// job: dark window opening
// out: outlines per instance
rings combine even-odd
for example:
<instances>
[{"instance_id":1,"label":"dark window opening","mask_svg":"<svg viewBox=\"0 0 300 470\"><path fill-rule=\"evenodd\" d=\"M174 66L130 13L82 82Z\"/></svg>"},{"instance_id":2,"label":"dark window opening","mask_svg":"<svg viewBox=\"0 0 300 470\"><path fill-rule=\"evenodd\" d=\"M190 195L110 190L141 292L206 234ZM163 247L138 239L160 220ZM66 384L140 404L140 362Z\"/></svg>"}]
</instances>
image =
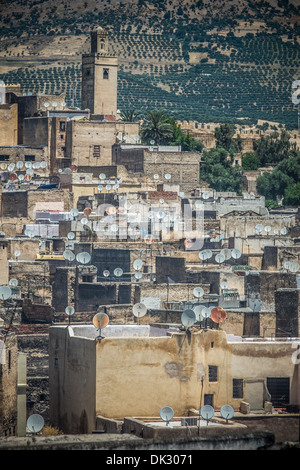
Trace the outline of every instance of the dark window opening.
<instances>
[{"instance_id":1,"label":"dark window opening","mask_svg":"<svg viewBox=\"0 0 300 470\"><path fill-rule=\"evenodd\" d=\"M100 145L94 145L93 150L93 157L98 158L100 157Z\"/></svg>"},{"instance_id":2,"label":"dark window opening","mask_svg":"<svg viewBox=\"0 0 300 470\"><path fill-rule=\"evenodd\" d=\"M243 398L243 379L233 379L233 398Z\"/></svg>"},{"instance_id":3,"label":"dark window opening","mask_svg":"<svg viewBox=\"0 0 300 470\"><path fill-rule=\"evenodd\" d=\"M63 132L65 131L65 127L66 125L65 121L60 121L59 125L60 123L60 131Z\"/></svg>"},{"instance_id":4,"label":"dark window opening","mask_svg":"<svg viewBox=\"0 0 300 470\"><path fill-rule=\"evenodd\" d=\"M109 69L105 68L103 70L103 79L108 79L109 77Z\"/></svg>"},{"instance_id":5,"label":"dark window opening","mask_svg":"<svg viewBox=\"0 0 300 470\"><path fill-rule=\"evenodd\" d=\"M289 377L267 377L267 388L271 396L271 400L273 407L284 407L289 404L290 386L290 381Z\"/></svg>"},{"instance_id":6,"label":"dark window opening","mask_svg":"<svg viewBox=\"0 0 300 470\"><path fill-rule=\"evenodd\" d=\"M93 277L91 276L85 275L83 276L82 277L82 282L91 283L92 283Z\"/></svg>"},{"instance_id":7,"label":"dark window opening","mask_svg":"<svg viewBox=\"0 0 300 470\"><path fill-rule=\"evenodd\" d=\"M25 155L25 162L35 161L35 155Z\"/></svg>"},{"instance_id":8,"label":"dark window opening","mask_svg":"<svg viewBox=\"0 0 300 470\"><path fill-rule=\"evenodd\" d=\"M209 377L209 382L216 382L218 380L217 377L217 370L218 370L217 366L211 365L209 365L209 369L208 373Z\"/></svg>"},{"instance_id":9,"label":"dark window opening","mask_svg":"<svg viewBox=\"0 0 300 470\"><path fill-rule=\"evenodd\" d=\"M208 405L213 406L213 394L205 394L204 397L204 405Z\"/></svg>"},{"instance_id":10,"label":"dark window opening","mask_svg":"<svg viewBox=\"0 0 300 470\"><path fill-rule=\"evenodd\" d=\"M8 368L10 371L11 367L11 352L9 349L8 354Z\"/></svg>"},{"instance_id":11,"label":"dark window opening","mask_svg":"<svg viewBox=\"0 0 300 470\"><path fill-rule=\"evenodd\" d=\"M9 155L0 155L0 161L9 161Z\"/></svg>"}]
</instances>

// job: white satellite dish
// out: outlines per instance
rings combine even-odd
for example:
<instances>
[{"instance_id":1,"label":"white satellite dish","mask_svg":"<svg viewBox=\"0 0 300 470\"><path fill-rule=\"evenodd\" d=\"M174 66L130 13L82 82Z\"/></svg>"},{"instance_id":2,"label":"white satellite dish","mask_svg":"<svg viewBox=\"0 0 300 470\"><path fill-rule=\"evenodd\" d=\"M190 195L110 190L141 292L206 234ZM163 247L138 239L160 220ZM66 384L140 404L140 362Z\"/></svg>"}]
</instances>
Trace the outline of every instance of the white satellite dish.
<instances>
[{"instance_id":1,"label":"white satellite dish","mask_svg":"<svg viewBox=\"0 0 300 470\"><path fill-rule=\"evenodd\" d=\"M289 271L294 273L299 271L299 263L297 262L291 262L289 266Z\"/></svg>"},{"instance_id":2,"label":"white satellite dish","mask_svg":"<svg viewBox=\"0 0 300 470\"><path fill-rule=\"evenodd\" d=\"M207 192L203 192L202 197L202 198L206 200L209 199L209 193Z\"/></svg>"},{"instance_id":3,"label":"white satellite dish","mask_svg":"<svg viewBox=\"0 0 300 470\"><path fill-rule=\"evenodd\" d=\"M202 287L196 287L193 289L193 293L194 297L199 298L203 296L204 295L204 291Z\"/></svg>"},{"instance_id":4,"label":"white satellite dish","mask_svg":"<svg viewBox=\"0 0 300 470\"><path fill-rule=\"evenodd\" d=\"M28 162L25 162L25 168L29 169L32 168L32 163L30 161L26 161Z\"/></svg>"},{"instance_id":5,"label":"white satellite dish","mask_svg":"<svg viewBox=\"0 0 300 470\"><path fill-rule=\"evenodd\" d=\"M45 169L47 166L47 162L45 161L41 161L40 165L41 167L41 168Z\"/></svg>"},{"instance_id":6,"label":"white satellite dish","mask_svg":"<svg viewBox=\"0 0 300 470\"><path fill-rule=\"evenodd\" d=\"M138 271L142 268L143 264L143 261L140 259L136 259L133 264L133 268L137 271Z\"/></svg>"},{"instance_id":7,"label":"white satellite dish","mask_svg":"<svg viewBox=\"0 0 300 470\"><path fill-rule=\"evenodd\" d=\"M35 173L34 172L32 168L28 168L26 171L26 174L30 176L31 176Z\"/></svg>"},{"instance_id":8,"label":"white satellite dish","mask_svg":"<svg viewBox=\"0 0 300 470\"><path fill-rule=\"evenodd\" d=\"M16 166L17 169L22 169L24 165L23 161L17 161Z\"/></svg>"},{"instance_id":9,"label":"white satellite dish","mask_svg":"<svg viewBox=\"0 0 300 470\"><path fill-rule=\"evenodd\" d=\"M268 225L264 227L264 230L268 233L272 230L271 226Z\"/></svg>"},{"instance_id":10,"label":"white satellite dish","mask_svg":"<svg viewBox=\"0 0 300 470\"><path fill-rule=\"evenodd\" d=\"M65 309L65 313L69 316L73 315L75 312L75 310L73 306L67 306Z\"/></svg>"},{"instance_id":11,"label":"white satellite dish","mask_svg":"<svg viewBox=\"0 0 300 470\"><path fill-rule=\"evenodd\" d=\"M200 321L204 319L204 317L202 313L203 307L204 306L198 305L193 308L193 312L194 311L196 317L196 321Z\"/></svg>"},{"instance_id":12,"label":"white satellite dish","mask_svg":"<svg viewBox=\"0 0 300 470\"><path fill-rule=\"evenodd\" d=\"M105 187L105 189L109 191L110 189L111 191L111 185L109 184L108 183Z\"/></svg>"},{"instance_id":13,"label":"white satellite dish","mask_svg":"<svg viewBox=\"0 0 300 470\"><path fill-rule=\"evenodd\" d=\"M98 185L97 189L101 192L102 190L103 192L103 185Z\"/></svg>"},{"instance_id":14,"label":"white satellite dish","mask_svg":"<svg viewBox=\"0 0 300 470\"><path fill-rule=\"evenodd\" d=\"M291 262L288 261L284 263L284 268L288 270L289 270Z\"/></svg>"},{"instance_id":15,"label":"white satellite dish","mask_svg":"<svg viewBox=\"0 0 300 470\"><path fill-rule=\"evenodd\" d=\"M62 103L62 107L65 107L67 103L64 101Z\"/></svg>"},{"instance_id":16,"label":"white satellite dish","mask_svg":"<svg viewBox=\"0 0 300 470\"><path fill-rule=\"evenodd\" d=\"M181 319L182 325L188 328L189 327L190 327L194 324L196 320L196 316L194 310L190 309L187 309L182 312Z\"/></svg>"},{"instance_id":17,"label":"white satellite dish","mask_svg":"<svg viewBox=\"0 0 300 470\"><path fill-rule=\"evenodd\" d=\"M74 261L75 259L75 254L70 250L65 250L63 253L63 257L68 261Z\"/></svg>"},{"instance_id":18,"label":"white satellite dish","mask_svg":"<svg viewBox=\"0 0 300 470\"><path fill-rule=\"evenodd\" d=\"M12 294L12 292L9 286L0 286L0 299L2 300L6 300L10 298Z\"/></svg>"},{"instance_id":19,"label":"white satellite dish","mask_svg":"<svg viewBox=\"0 0 300 470\"><path fill-rule=\"evenodd\" d=\"M21 253L21 251L20 250L15 250L14 254L17 259L20 255Z\"/></svg>"},{"instance_id":20,"label":"white satellite dish","mask_svg":"<svg viewBox=\"0 0 300 470\"><path fill-rule=\"evenodd\" d=\"M279 234L279 230L278 229L274 229L274 234L277 235Z\"/></svg>"},{"instance_id":21,"label":"white satellite dish","mask_svg":"<svg viewBox=\"0 0 300 470\"><path fill-rule=\"evenodd\" d=\"M228 289L228 285L226 281L222 281L220 285L221 289Z\"/></svg>"},{"instance_id":22,"label":"white satellite dish","mask_svg":"<svg viewBox=\"0 0 300 470\"><path fill-rule=\"evenodd\" d=\"M141 272L138 272L134 274L135 279L138 280L142 279L143 275Z\"/></svg>"},{"instance_id":23,"label":"white satellite dish","mask_svg":"<svg viewBox=\"0 0 300 470\"><path fill-rule=\"evenodd\" d=\"M120 268L116 268L114 271L114 275L117 277L121 277L123 273L123 270Z\"/></svg>"},{"instance_id":24,"label":"white satellite dish","mask_svg":"<svg viewBox=\"0 0 300 470\"><path fill-rule=\"evenodd\" d=\"M73 240L75 237L75 233L74 232L70 232L67 234L67 238L70 240Z\"/></svg>"},{"instance_id":25,"label":"white satellite dish","mask_svg":"<svg viewBox=\"0 0 300 470\"><path fill-rule=\"evenodd\" d=\"M207 307L203 307L202 310L202 314L205 319L209 318L211 313L211 309Z\"/></svg>"},{"instance_id":26,"label":"white satellite dish","mask_svg":"<svg viewBox=\"0 0 300 470\"><path fill-rule=\"evenodd\" d=\"M171 178L171 174L167 173L166 175L165 173L165 178L166 180L170 180Z\"/></svg>"},{"instance_id":27,"label":"white satellite dish","mask_svg":"<svg viewBox=\"0 0 300 470\"><path fill-rule=\"evenodd\" d=\"M44 426L44 420L42 416L38 414L32 414L27 420L27 426L28 430L34 433L37 433L41 431Z\"/></svg>"},{"instance_id":28,"label":"white satellite dish","mask_svg":"<svg viewBox=\"0 0 300 470\"><path fill-rule=\"evenodd\" d=\"M104 270L103 273L104 278L105 277L109 277L110 275L110 271L108 270Z\"/></svg>"},{"instance_id":29,"label":"white satellite dish","mask_svg":"<svg viewBox=\"0 0 300 470\"><path fill-rule=\"evenodd\" d=\"M160 416L162 420L166 422L166 425L168 425L170 421L171 421L174 416L174 412L172 408L168 406L161 408L160 412Z\"/></svg>"},{"instance_id":30,"label":"white satellite dish","mask_svg":"<svg viewBox=\"0 0 300 470\"><path fill-rule=\"evenodd\" d=\"M288 232L287 228L283 227L285 228L282 228L280 232L282 235L286 235Z\"/></svg>"},{"instance_id":31,"label":"white satellite dish","mask_svg":"<svg viewBox=\"0 0 300 470\"><path fill-rule=\"evenodd\" d=\"M215 261L219 264L223 263L225 260L225 256L223 254L219 253L215 256Z\"/></svg>"},{"instance_id":32,"label":"white satellite dish","mask_svg":"<svg viewBox=\"0 0 300 470\"><path fill-rule=\"evenodd\" d=\"M233 249L231 253L231 255L233 259L237 259L241 257L241 253L240 250L236 249Z\"/></svg>"},{"instance_id":33,"label":"white satellite dish","mask_svg":"<svg viewBox=\"0 0 300 470\"><path fill-rule=\"evenodd\" d=\"M58 104L56 103L58 102L53 102L52 105L53 108L56 108Z\"/></svg>"},{"instance_id":34,"label":"white satellite dish","mask_svg":"<svg viewBox=\"0 0 300 470\"><path fill-rule=\"evenodd\" d=\"M158 174L154 174L153 178L154 176L154 179L159 179L159 175Z\"/></svg>"},{"instance_id":35,"label":"white satellite dish","mask_svg":"<svg viewBox=\"0 0 300 470\"><path fill-rule=\"evenodd\" d=\"M227 248L225 248L220 251L220 252L225 258L225 260L229 260L231 257L231 250Z\"/></svg>"},{"instance_id":36,"label":"white satellite dish","mask_svg":"<svg viewBox=\"0 0 300 470\"><path fill-rule=\"evenodd\" d=\"M7 169L7 170L11 172L12 171L15 169L15 164L14 163L10 163Z\"/></svg>"},{"instance_id":37,"label":"white satellite dish","mask_svg":"<svg viewBox=\"0 0 300 470\"><path fill-rule=\"evenodd\" d=\"M222 417L222 418L226 419L226 421L233 418L234 414L234 410L233 410L232 406L228 405L223 405L221 408L220 413Z\"/></svg>"},{"instance_id":38,"label":"white satellite dish","mask_svg":"<svg viewBox=\"0 0 300 470\"><path fill-rule=\"evenodd\" d=\"M45 108L48 108L49 107L49 103L47 102L45 102L44 105Z\"/></svg>"},{"instance_id":39,"label":"white satellite dish","mask_svg":"<svg viewBox=\"0 0 300 470\"><path fill-rule=\"evenodd\" d=\"M71 208L70 214L74 217L76 217L79 213L78 209L74 208L72 210Z\"/></svg>"},{"instance_id":40,"label":"white satellite dish","mask_svg":"<svg viewBox=\"0 0 300 470\"><path fill-rule=\"evenodd\" d=\"M106 176L106 174L105 173L101 173L99 176L99 180L105 180Z\"/></svg>"},{"instance_id":41,"label":"white satellite dish","mask_svg":"<svg viewBox=\"0 0 300 470\"><path fill-rule=\"evenodd\" d=\"M160 198L159 201L162 205L164 203L164 199L162 198Z\"/></svg>"},{"instance_id":42,"label":"white satellite dish","mask_svg":"<svg viewBox=\"0 0 300 470\"><path fill-rule=\"evenodd\" d=\"M79 262L85 264L89 263L91 259L91 255L87 252L81 252L77 254L76 259Z\"/></svg>"},{"instance_id":43,"label":"white satellite dish","mask_svg":"<svg viewBox=\"0 0 300 470\"><path fill-rule=\"evenodd\" d=\"M40 162L36 162L33 164L33 168L36 169L40 169L41 165L41 163Z\"/></svg>"},{"instance_id":44,"label":"white satellite dish","mask_svg":"<svg viewBox=\"0 0 300 470\"><path fill-rule=\"evenodd\" d=\"M82 225L87 225L89 221L86 217L83 217L80 221Z\"/></svg>"},{"instance_id":45,"label":"white satellite dish","mask_svg":"<svg viewBox=\"0 0 300 470\"><path fill-rule=\"evenodd\" d=\"M136 303L133 307L133 313L135 317L139 318L144 316L147 312L147 308L145 304L141 303Z\"/></svg>"},{"instance_id":46,"label":"white satellite dish","mask_svg":"<svg viewBox=\"0 0 300 470\"><path fill-rule=\"evenodd\" d=\"M9 283L10 286L17 287L18 285L18 280L14 278L10 280Z\"/></svg>"},{"instance_id":47,"label":"white satellite dish","mask_svg":"<svg viewBox=\"0 0 300 470\"><path fill-rule=\"evenodd\" d=\"M206 419L204 420L209 421L214 415L214 408L210 405L205 405L201 407L200 413L203 419Z\"/></svg>"}]
</instances>

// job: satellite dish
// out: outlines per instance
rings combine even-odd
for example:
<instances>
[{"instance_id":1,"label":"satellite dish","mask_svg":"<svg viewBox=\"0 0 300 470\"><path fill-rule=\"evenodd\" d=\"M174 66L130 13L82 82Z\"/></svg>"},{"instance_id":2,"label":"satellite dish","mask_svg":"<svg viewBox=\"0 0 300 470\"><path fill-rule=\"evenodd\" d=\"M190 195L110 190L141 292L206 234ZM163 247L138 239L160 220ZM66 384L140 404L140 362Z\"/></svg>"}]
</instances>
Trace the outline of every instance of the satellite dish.
<instances>
[{"instance_id":1,"label":"satellite dish","mask_svg":"<svg viewBox=\"0 0 300 470\"><path fill-rule=\"evenodd\" d=\"M136 303L133 307L133 313L135 317L139 318L144 316L147 312L147 308L145 304L141 303Z\"/></svg>"},{"instance_id":2,"label":"satellite dish","mask_svg":"<svg viewBox=\"0 0 300 470\"><path fill-rule=\"evenodd\" d=\"M142 273L138 272L134 274L136 280L138 280L142 279L143 275Z\"/></svg>"},{"instance_id":3,"label":"satellite dish","mask_svg":"<svg viewBox=\"0 0 300 470\"><path fill-rule=\"evenodd\" d=\"M162 198L158 200L160 201L159 202L162 204L164 203L164 199Z\"/></svg>"},{"instance_id":4,"label":"satellite dish","mask_svg":"<svg viewBox=\"0 0 300 470\"><path fill-rule=\"evenodd\" d=\"M77 254L76 259L79 262L85 264L89 263L91 259L91 255L87 252L81 252Z\"/></svg>"},{"instance_id":5,"label":"satellite dish","mask_svg":"<svg viewBox=\"0 0 300 470\"><path fill-rule=\"evenodd\" d=\"M40 432L44 426L44 420L42 416L38 414L32 414L27 420L27 427L31 432L36 433Z\"/></svg>"},{"instance_id":6,"label":"satellite dish","mask_svg":"<svg viewBox=\"0 0 300 470\"><path fill-rule=\"evenodd\" d=\"M272 229L271 226L267 225L269 226L265 226L264 229L268 234Z\"/></svg>"},{"instance_id":7,"label":"satellite dish","mask_svg":"<svg viewBox=\"0 0 300 470\"><path fill-rule=\"evenodd\" d=\"M119 228L118 224L112 224L110 228L112 232L116 233L117 231L118 233Z\"/></svg>"},{"instance_id":8,"label":"satellite dish","mask_svg":"<svg viewBox=\"0 0 300 470\"><path fill-rule=\"evenodd\" d=\"M280 232L282 235L286 235L288 232L287 228L283 227L285 228L282 228Z\"/></svg>"},{"instance_id":9,"label":"satellite dish","mask_svg":"<svg viewBox=\"0 0 300 470\"><path fill-rule=\"evenodd\" d=\"M25 168L30 169L32 168L32 164L29 160L28 162L25 162Z\"/></svg>"},{"instance_id":10,"label":"satellite dish","mask_svg":"<svg viewBox=\"0 0 300 470\"><path fill-rule=\"evenodd\" d=\"M209 421L214 415L214 408L210 405L205 405L201 407L200 413L203 419L206 419L204 420Z\"/></svg>"},{"instance_id":11,"label":"satellite dish","mask_svg":"<svg viewBox=\"0 0 300 470\"><path fill-rule=\"evenodd\" d=\"M193 295L197 298L199 298L203 296L204 295L204 291L202 287L195 287L193 290Z\"/></svg>"},{"instance_id":12,"label":"satellite dish","mask_svg":"<svg viewBox=\"0 0 300 470\"><path fill-rule=\"evenodd\" d=\"M161 408L160 412L160 416L162 420L166 422L166 425L168 425L170 421L171 421L174 416L174 412L172 408L167 406L162 408Z\"/></svg>"},{"instance_id":13,"label":"satellite dish","mask_svg":"<svg viewBox=\"0 0 300 470\"><path fill-rule=\"evenodd\" d=\"M103 189L103 185L98 185L97 189L101 192Z\"/></svg>"},{"instance_id":14,"label":"satellite dish","mask_svg":"<svg viewBox=\"0 0 300 470\"><path fill-rule=\"evenodd\" d=\"M200 305L198 305L193 308L193 312L194 311L196 317L196 321L200 321L204 319L204 317L202 313L203 308L206 308Z\"/></svg>"},{"instance_id":15,"label":"satellite dish","mask_svg":"<svg viewBox=\"0 0 300 470\"><path fill-rule=\"evenodd\" d=\"M138 271L142 268L143 264L143 261L140 259L136 259L133 264L133 268Z\"/></svg>"},{"instance_id":16,"label":"satellite dish","mask_svg":"<svg viewBox=\"0 0 300 470\"><path fill-rule=\"evenodd\" d=\"M261 233L262 232L264 228L262 224L257 224L255 228L257 231L257 233Z\"/></svg>"},{"instance_id":17,"label":"satellite dish","mask_svg":"<svg viewBox=\"0 0 300 470\"><path fill-rule=\"evenodd\" d=\"M89 208L85 208L83 212L86 217L88 217L92 212L93 211Z\"/></svg>"},{"instance_id":18,"label":"satellite dish","mask_svg":"<svg viewBox=\"0 0 300 470\"><path fill-rule=\"evenodd\" d=\"M15 250L14 254L17 259L20 255L21 253L21 251L17 250Z\"/></svg>"},{"instance_id":19,"label":"satellite dish","mask_svg":"<svg viewBox=\"0 0 300 470\"><path fill-rule=\"evenodd\" d=\"M63 257L68 261L74 261L75 257L75 254L70 250L65 250L63 253Z\"/></svg>"},{"instance_id":20,"label":"satellite dish","mask_svg":"<svg viewBox=\"0 0 300 470\"><path fill-rule=\"evenodd\" d=\"M74 232L70 232L67 234L67 238L70 240L73 240L75 237L75 233Z\"/></svg>"},{"instance_id":21,"label":"satellite dish","mask_svg":"<svg viewBox=\"0 0 300 470\"><path fill-rule=\"evenodd\" d=\"M215 256L215 261L219 264L223 263L225 260L225 256L223 254L219 253Z\"/></svg>"},{"instance_id":22,"label":"satellite dish","mask_svg":"<svg viewBox=\"0 0 300 470\"><path fill-rule=\"evenodd\" d=\"M297 262L291 262L289 266L289 271L294 273L299 271L299 263Z\"/></svg>"},{"instance_id":23,"label":"satellite dish","mask_svg":"<svg viewBox=\"0 0 300 470\"><path fill-rule=\"evenodd\" d=\"M22 169L24 164L23 165L23 161L18 161L16 164L17 169Z\"/></svg>"},{"instance_id":24,"label":"satellite dish","mask_svg":"<svg viewBox=\"0 0 300 470\"><path fill-rule=\"evenodd\" d=\"M75 310L73 306L67 306L65 309L65 313L69 316L73 315L75 312Z\"/></svg>"},{"instance_id":25,"label":"satellite dish","mask_svg":"<svg viewBox=\"0 0 300 470\"><path fill-rule=\"evenodd\" d=\"M166 180L170 180L171 178L171 174L167 173L166 175L165 173L165 178Z\"/></svg>"},{"instance_id":26,"label":"satellite dish","mask_svg":"<svg viewBox=\"0 0 300 470\"><path fill-rule=\"evenodd\" d=\"M56 103L58 102L53 102L52 105L53 108L56 108L58 104Z\"/></svg>"},{"instance_id":27,"label":"satellite dish","mask_svg":"<svg viewBox=\"0 0 300 470\"><path fill-rule=\"evenodd\" d=\"M26 175L31 176L35 173L34 172L32 168L28 168L26 171ZM26 179L26 176L25 177Z\"/></svg>"},{"instance_id":28,"label":"satellite dish","mask_svg":"<svg viewBox=\"0 0 300 470\"><path fill-rule=\"evenodd\" d=\"M233 410L232 406L228 405L225 405L221 407L220 413L222 417L222 418L226 419L226 421L233 418L234 414L234 410Z\"/></svg>"},{"instance_id":29,"label":"satellite dish","mask_svg":"<svg viewBox=\"0 0 300 470\"><path fill-rule=\"evenodd\" d=\"M36 169L40 169L41 165L41 162L36 162L33 164L33 168Z\"/></svg>"},{"instance_id":30,"label":"satellite dish","mask_svg":"<svg viewBox=\"0 0 300 470\"><path fill-rule=\"evenodd\" d=\"M9 286L0 286L0 299L2 300L6 300L10 298L12 294L12 292Z\"/></svg>"},{"instance_id":31,"label":"satellite dish","mask_svg":"<svg viewBox=\"0 0 300 470\"><path fill-rule=\"evenodd\" d=\"M49 107L49 103L47 102L45 102L44 105L45 108L48 108Z\"/></svg>"},{"instance_id":32,"label":"satellite dish","mask_svg":"<svg viewBox=\"0 0 300 470\"><path fill-rule=\"evenodd\" d=\"M109 277L110 275L110 271L108 270L104 270L103 273L104 278L105 277Z\"/></svg>"},{"instance_id":33,"label":"satellite dish","mask_svg":"<svg viewBox=\"0 0 300 470\"><path fill-rule=\"evenodd\" d=\"M219 252L225 257L225 260L229 260L231 257L231 250L227 248L223 249Z\"/></svg>"},{"instance_id":34,"label":"satellite dish","mask_svg":"<svg viewBox=\"0 0 300 470\"><path fill-rule=\"evenodd\" d=\"M228 287L228 285L226 281L222 281L220 285L221 289L227 289Z\"/></svg>"},{"instance_id":35,"label":"satellite dish","mask_svg":"<svg viewBox=\"0 0 300 470\"><path fill-rule=\"evenodd\" d=\"M64 101L62 103L62 107L65 107L67 103Z\"/></svg>"},{"instance_id":36,"label":"satellite dish","mask_svg":"<svg viewBox=\"0 0 300 470\"><path fill-rule=\"evenodd\" d=\"M277 235L279 234L279 230L278 229L274 229L274 234Z\"/></svg>"},{"instance_id":37,"label":"satellite dish","mask_svg":"<svg viewBox=\"0 0 300 470\"><path fill-rule=\"evenodd\" d=\"M203 199L207 200L208 198L209 200L209 193L208 192L204 192L202 195Z\"/></svg>"},{"instance_id":38,"label":"satellite dish","mask_svg":"<svg viewBox=\"0 0 300 470\"><path fill-rule=\"evenodd\" d=\"M23 181L25 178L26 177L22 174L18 175L18 177L19 181Z\"/></svg>"},{"instance_id":39,"label":"satellite dish","mask_svg":"<svg viewBox=\"0 0 300 470\"><path fill-rule=\"evenodd\" d=\"M83 217L80 221L82 225L87 225L89 221L88 220L86 217Z\"/></svg>"},{"instance_id":40,"label":"satellite dish","mask_svg":"<svg viewBox=\"0 0 300 470\"><path fill-rule=\"evenodd\" d=\"M121 277L123 273L123 270L120 268L116 268L114 271L114 275L117 277Z\"/></svg>"},{"instance_id":41,"label":"satellite dish","mask_svg":"<svg viewBox=\"0 0 300 470\"><path fill-rule=\"evenodd\" d=\"M159 175L158 174L154 174L154 179L159 179Z\"/></svg>"},{"instance_id":42,"label":"satellite dish","mask_svg":"<svg viewBox=\"0 0 300 470\"><path fill-rule=\"evenodd\" d=\"M109 191L110 189L111 191L111 185L109 184L108 183L105 187L105 189Z\"/></svg>"},{"instance_id":43,"label":"satellite dish","mask_svg":"<svg viewBox=\"0 0 300 470\"><path fill-rule=\"evenodd\" d=\"M12 279L9 281L9 285L15 287L19 286L18 285L18 280L16 279Z\"/></svg>"},{"instance_id":44,"label":"satellite dish","mask_svg":"<svg viewBox=\"0 0 300 470\"><path fill-rule=\"evenodd\" d=\"M7 169L9 170L7 171L11 171L10 172L14 170L15 168L15 164L14 163L10 163Z\"/></svg>"},{"instance_id":45,"label":"satellite dish","mask_svg":"<svg viewBox=\"0 0 300 470\"><path fill-rule=\"evenodd\" d=\"M211 312L210 308L206 307L203 307L202 310L202 314L205 319L209 318L211 313Z\"/></svg>"},{"instance_id":46,"label":"satellite dish","mask_svg":"<svg viewBox=\"0 0 300 470\"><path fill-rule=\"evenodd\" d=\"M192 326L195 322L196 320L196 316L194 310L190 309L186 309L188 310L184 310L181 316L181 321L183 326L187 327L187 328Z\"/></svg>"},{"instance_id":47,"label":"satellite dish","mask_svg":"<svg viewBox=\"0 0 300 470\"><path fill-rule=\"evenodd\" d=\"M204 261L204 260L208 259L207 254L207 250L202 250L204 251L200 251L198 257L199 255L199 259L200 259Z\"/></svg>"},{"instance_id":48,"label":"satellite dish","mask_svg":"<svg viewBox=\"0 0 300 470\"><path fill-rule=\"evenodd\" d=\"M211 312L211 319L212 319L214 323L218 323L223 322L226 318L226 312L223 308L219 307L214 307Z\"/></svg>"},{"instance_id":49,"label":"satellite dish","mask_svg":"<svg viewBox=\"0 0 300 470\"><path fill-rule=\"evenodd\" d=\"M241 253L240 250L236 249L233 249L231 253L231 255L233 259L237 259L241 257Z\"/></svg>"},{"instance_id":50,"label":"satellite dish","mask_svg":"<svg viewBox=\"0 0 300 470\"><path fill-rule=\"evenodd\" d=\"M70 214L74 217L76 217L79 213L78 209L74 208L72 210L71 208Z\"/></svg>"},{"instance_id":51,"label":"satellite dish","mask_svg":"<svg viewBox=\"0 0 300 470\"><path fill-rule=\"evenodd\" d=\"M41 167L41 168L45 169L47 166L47 162L45 161L41 161L40 165Z\"/></svg>"},{"instance_id":52,"label":"satellite dish","mask_svg":"<svg viewBox=\"0 0 300 470\"><path fill-rule=\"evenodd\" d=\"M93 318L93 323L94 327L100 330L104 328L108 325L109 322L109 318L107 314L103 312L98 312Z\"/></svg>"},{"instance_id":53,"label":"satellite dish","mask_svg":"<svg viewBox=\"0 0 300 470\"><path fill-rule=\"evenodd\" d=\"M288 270L289 270L291 262L288 261L284 263L284 268Z\"/></svg>"},{"instance_id":54,"label":"satellite dish","mask_svg":"<svg viewBox=\"0 0 300 470\"><path fill-rule=\"evenodd\" d=\"M101 173L99 176L100 181L101 180L104 180L106 178L106 174L105 173Z\"/></svg>"}]
</instances>

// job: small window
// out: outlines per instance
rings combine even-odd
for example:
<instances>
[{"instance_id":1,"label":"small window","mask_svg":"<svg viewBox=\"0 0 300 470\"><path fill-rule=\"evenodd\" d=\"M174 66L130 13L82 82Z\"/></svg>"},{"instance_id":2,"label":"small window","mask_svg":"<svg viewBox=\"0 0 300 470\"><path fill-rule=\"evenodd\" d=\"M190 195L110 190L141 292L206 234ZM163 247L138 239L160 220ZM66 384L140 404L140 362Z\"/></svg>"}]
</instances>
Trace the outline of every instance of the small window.
<instances>
[{"instance_id":1,"label":"small window","mask_svg":"<svg viewBox=\"0 0 300 470\"><path fill-rule=\"evenodd\" d=\"M65 121L60 121L59 125L60 123L60 131L63 132L65 131L65 125L66 125Z\"/></svg>"},{"instance_id":2,"label":"small window","mask_svg":"<svg viewBox=\"0 0 300 470\"><path fill-rule=\"evenodd\" d=\"M100 145L94 145L93 150L93 157L98 158L100 157Z\"/></svg>"},{"instance_id":3,"label":"small window","mask_svg":"<svg viewBox=\"0 0 300 470\"><path fill-rule=\"evenodd\" d=\"M105 68L103 70L103 79L108 79L109 77L109 69Z\"/></svg>"},{"instance_id":4,"label":"small window","mask_svg":"<svg viewBox=\"0 0 300 470\"><path fill-rule=\"evenodd\" d=\"M58 358L56 358L55 357L54 362L55 367L58 367Z\"/></svg>"},{"instance_id":5,"label":"small window","mask_svg":"<svg viewBox=\"0 0 300 470\"><path fill-rule=\"evenodd\" d=\"M216 382L218 380L217 375L217 370L218 370L217 366L211 365L209 365L209 369L208 373L209 377L209 382Z\"/></svg>"},{"instance_id":6,"label":"small window","mask_svg":"<svg viewBox=\"0 0 300 470\"><path fill-rule=\"evenodd\" d=\"M25 155L25 162L28 162L35 161L35 155Z\"/></svg>"},{"instance_id":7,"label":"small window","mask_svg":"<svg viewBox=\"0 0 300 470\"><path fill-rule=\"evenodd\" d=\"M65 152L66 148L64 145L62 148L61 146L61 151L64 152Z\"/></svg>"},{"instance_id":8,"label":"small window","mask_svg":"<svg viewBox=\"0 0 300 470\"><path fill-rule=\"evenodd\" d=\"M85 275L83 276L82 277L82 282L91 283L92 283L93 279L92 276Z\"/></svg>"},{"instance_id":9,"label":"small window","mask_svg":"<svg viewBox=\"0 0 300 470\"><path fill-rule=\"evenodd\" d=\"M0 155L0 161L9 161L9 155Z\"/></svg>"},{"instance_id":10,"label":"small window","mask_svg":"<svg viewBox=\"0 0 300 470\"><path fill-rule=\"evenodd\" d=\"M233 379L233 398L238 398L242 399L243 397L243 379Z\"/></svg>"},{"instance_id":11,"label":"small window","mask_svg":"<svg viewBox=\"0 0 300 470\"><path fill-rule=\"evenodd\" d=\"M60 136L61 140L65 139L64 138L64 135L62 133Z\"/></svg>"},{"instance_id":12,"label":"small window","mask_svg":"<svg viewBox=\"0 0 300 470\"><path fill-rule=\"evenodd\" d=\"M11 350L9 350L8 353L8 368L10 371L11 367Z\"/></svg>"}]
</instances>

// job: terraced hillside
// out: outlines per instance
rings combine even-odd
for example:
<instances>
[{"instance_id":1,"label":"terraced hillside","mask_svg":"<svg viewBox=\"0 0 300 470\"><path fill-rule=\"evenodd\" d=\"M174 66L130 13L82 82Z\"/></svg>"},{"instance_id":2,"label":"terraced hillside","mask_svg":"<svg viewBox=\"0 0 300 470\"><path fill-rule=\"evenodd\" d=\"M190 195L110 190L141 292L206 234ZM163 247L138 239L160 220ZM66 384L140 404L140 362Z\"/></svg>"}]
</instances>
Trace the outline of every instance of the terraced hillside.
<instances>
[{"instance_id":1,"label":"terraced hillside","mask_svg":"<svg viewBox=\"0 0 300 470\"><path fill-rule=\"evenodd\" d=\"M161 107L179 119L205 121L234 121L243 119L255 122L259 119L280 122L290 128L297 127L297 108L292 102L292 82L300 77L300 57L299 46L300 16L294 2L287 0L243 0L239 2L233 0L195 1L190 0L148 1L141 0L100 2L89 0L82 4L73 0L60 3L32 0L22 17L18 17L18 7L11 16L1 12L2 39L0 43L0 65L3 71L0 76L6 83L21 83L24 92L52 93L66 91L68 103L80 107L81 53L89 51L89 29L100 24L108 29L111 51L119 57L120 66L118 90L118 106L120 110L131 109L144 113L149 109ZM13 3L21 8L22 4L20 0Z\"/></svg>"}]
</instances>

